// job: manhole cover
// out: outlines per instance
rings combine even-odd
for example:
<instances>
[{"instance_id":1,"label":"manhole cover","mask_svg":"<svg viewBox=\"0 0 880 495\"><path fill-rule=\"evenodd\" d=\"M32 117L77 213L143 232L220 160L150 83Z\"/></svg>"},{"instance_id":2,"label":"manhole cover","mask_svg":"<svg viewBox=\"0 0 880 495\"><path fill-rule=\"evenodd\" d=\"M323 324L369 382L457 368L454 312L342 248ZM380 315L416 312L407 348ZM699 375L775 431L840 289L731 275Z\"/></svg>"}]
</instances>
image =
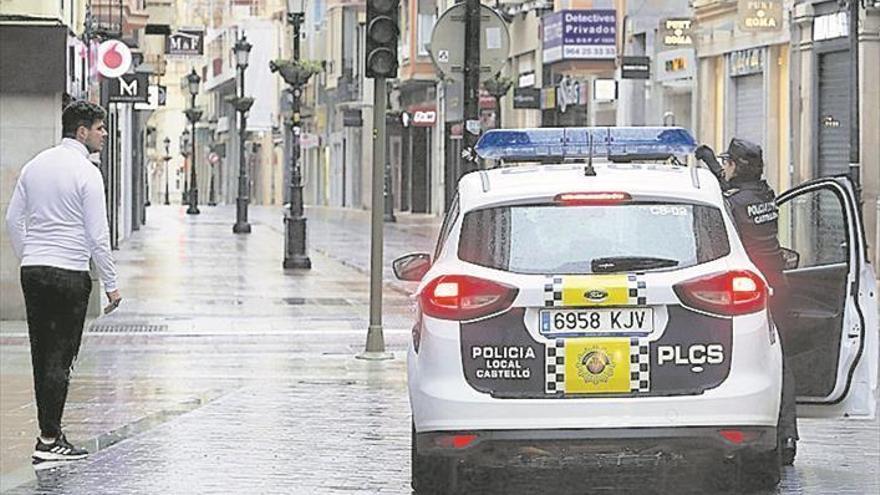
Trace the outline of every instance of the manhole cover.
<instances>
[{"instance_id":1,"label":"manhole cover","mask_svg":"<svg viewBox=\"0 0 880 495\"><path fill-rule=\"evenodd\" d=\"M93 324L89 329L89 333L155 333L167 331L168 327L167 325L135 324Z\"/></svg>"}]
</instances>

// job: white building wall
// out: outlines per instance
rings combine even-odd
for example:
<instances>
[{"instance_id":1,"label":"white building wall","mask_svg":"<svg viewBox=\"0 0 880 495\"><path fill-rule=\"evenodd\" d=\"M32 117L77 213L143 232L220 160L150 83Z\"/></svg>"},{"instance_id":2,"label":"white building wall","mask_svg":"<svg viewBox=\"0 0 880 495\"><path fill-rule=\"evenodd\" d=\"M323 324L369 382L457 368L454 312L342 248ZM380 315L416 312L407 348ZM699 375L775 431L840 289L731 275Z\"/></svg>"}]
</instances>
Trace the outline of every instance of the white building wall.
<instances>
[{"instance_id":1,"label":"white building wall","mask_svg":"<svg viewBox=\"0 0 880 495\"><path fill-rule=\"evenodd\" d=\"M57 144L61 137L61 94L20 94L0 93L0 151L0 211L3 227L0 231L0 320L25 319L24 301L21 291L19 277L19 261L13 253L9 239L6 233L5 214L22 166L40 152Z\"/></svg>"}]
</instances>

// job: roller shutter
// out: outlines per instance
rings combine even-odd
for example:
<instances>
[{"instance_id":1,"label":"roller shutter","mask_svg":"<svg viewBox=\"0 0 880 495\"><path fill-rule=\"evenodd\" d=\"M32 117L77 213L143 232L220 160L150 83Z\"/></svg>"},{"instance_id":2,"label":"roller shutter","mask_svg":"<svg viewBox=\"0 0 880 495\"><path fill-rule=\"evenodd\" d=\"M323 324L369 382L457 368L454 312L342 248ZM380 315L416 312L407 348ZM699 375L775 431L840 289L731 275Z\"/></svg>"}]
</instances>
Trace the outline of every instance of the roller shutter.
<instances>
[{"instance_id":1,"label":"roller shutter","mask_svg":"<svg viewBox=\"0 0 880 495\"><path fill-rule=\"evenodd\" d=\"M735 95L735 109L734 136L754 142L765 148L764 131L766 119L763 80L763 73L734 77Z\"/></svg>"},{"instance_id":2,"label":"roller shutter","mask_svg":"<svg viewBox=\"0 0 880 495\"><path fill-rule=\"evenodd\" d=\"M819 55L819 86L818 145L818 176L824 176L848 173L850 112L849 90L850 82L849 51L838 51Z\"/></svg>"}]
</instances>

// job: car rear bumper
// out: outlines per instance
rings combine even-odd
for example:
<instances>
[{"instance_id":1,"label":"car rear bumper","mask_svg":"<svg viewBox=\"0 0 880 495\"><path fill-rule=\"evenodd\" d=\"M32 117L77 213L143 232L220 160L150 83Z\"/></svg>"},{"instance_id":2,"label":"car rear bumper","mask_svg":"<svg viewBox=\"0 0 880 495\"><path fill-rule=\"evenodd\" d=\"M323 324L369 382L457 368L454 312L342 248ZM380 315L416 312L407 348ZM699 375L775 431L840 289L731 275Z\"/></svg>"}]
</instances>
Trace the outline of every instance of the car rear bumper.
<instances>
[{"instance_id":1,"label":"car rear bumper","mask_svg":"<svg viewBox=\"0 0 880 495\"><path fill-rule=\"evenodd\" d=\"M435 455L466 459L476 464L507 466L518 463L547 467L560 467L569 463L597 467L641 467L662 466L677 462L704 461L715 458L745 453L769 452L776 448L776 427L746 427L732 426L728 427L679 427L592 429L552 429L503 431L493 430L420 433L416 435L417 449L421 455Z\"/></svg>"},{"instance_id":2,"label":"car rear bumper","mask_svg":"<svg viewBox=\"0 0 880 495\"><path fill-rule=\"evenodd\" d=\"M416 432L526 430L547 428L574 429L589 429L715 427L726 425L738 425L744 427L775 427L778 419L781 391L781 351L776 338L770 337L764 316L741 317L734 334L735 351L731 353L730 374L719 386L695 395L678 395L639 397L537 398L495 398L488 394L479 392L468 384L462 371L458 331L437 332L423 337L423 345L418 356L410 346L408 364L408 385Z\"/></svg>"}]
</instances>

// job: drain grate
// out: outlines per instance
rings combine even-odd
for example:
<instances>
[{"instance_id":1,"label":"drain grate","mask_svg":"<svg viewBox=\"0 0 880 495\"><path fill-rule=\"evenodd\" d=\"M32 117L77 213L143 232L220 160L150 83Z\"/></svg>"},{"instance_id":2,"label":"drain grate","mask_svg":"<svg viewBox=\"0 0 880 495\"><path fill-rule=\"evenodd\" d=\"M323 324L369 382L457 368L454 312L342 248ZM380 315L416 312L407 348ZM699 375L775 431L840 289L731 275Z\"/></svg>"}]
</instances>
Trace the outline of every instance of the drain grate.
<instances>
[{"instance_id":1,"label":"drain grate","mask_svg":"<svg viewBox=\"0 0 880 495\"><path fill-rule=\"evenodd\" d=\"M349 306L353 305L351 302L344 298L312 298L290 297L282 299L284 303L290 305L315 305L313 304L329 306Z\"/></svg>"},{"instance_id":2,"label":"drain grate","mask_svg":"<svg viewBox=\"0 0 880 495\"><path fill-rule=\"evenodd\" d=\"M93 324L89 329L89 333L154 333L165 332L169 329L167 325L139 324Z\"/></svg>"}]
</instances>

